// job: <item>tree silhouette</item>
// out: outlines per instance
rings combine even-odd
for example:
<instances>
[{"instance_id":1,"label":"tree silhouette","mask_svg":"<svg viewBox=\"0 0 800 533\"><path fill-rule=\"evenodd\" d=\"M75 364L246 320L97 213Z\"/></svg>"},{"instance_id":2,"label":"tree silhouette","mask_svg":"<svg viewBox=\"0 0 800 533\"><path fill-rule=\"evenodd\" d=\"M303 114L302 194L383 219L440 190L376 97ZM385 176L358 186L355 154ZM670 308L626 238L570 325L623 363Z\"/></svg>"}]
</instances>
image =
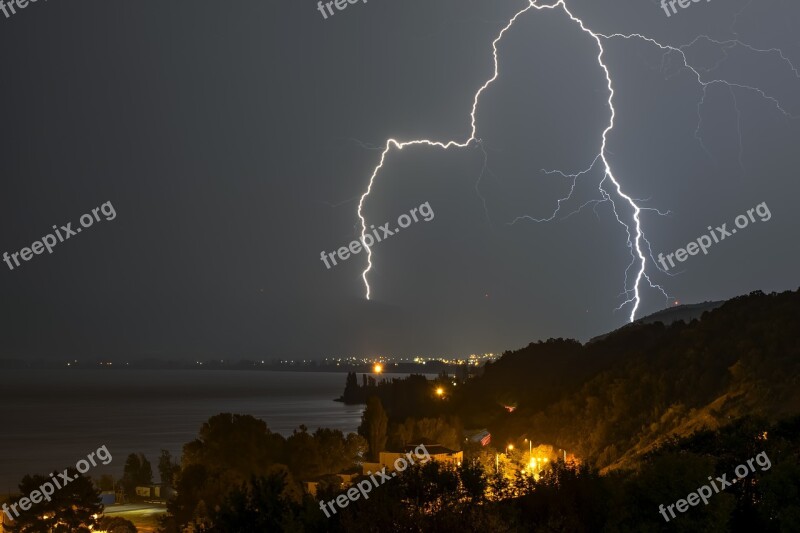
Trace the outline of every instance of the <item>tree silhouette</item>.
<instances>
[{"instance_id":1,"label":"tree silhouette","mask_svg":"<svg viewBox=\"0 0 800 533\"><path fill-rule=\"evenodd\" d=\"M134 497L136 494L134 489L138 486L147 486L152 484L152 467L150 463L143 454L136 454L132 453L128 457L124 466L122 482L127 497Z\"/></svg>"},{"instance_id":2,"label":"tree silhouette","mask_svg":"<svg viewBox=\"0 0 800 533\"><path fill-rule=\"evenodd\" d=\"M49 501L45 499L30 506L27 511L19 507L21 513L6 527L13 533L89 533L98 521L93 517L103 512L103 506L100 502L100 492L93 487L90 478L81 476L75 468L68 468L66 476L73 479L53 492ZM19 485L20 494L27 497L46 483L53 485L50 477L39 475L25 475ZM51 476L59 480L58 473L54 472Z\"/></svg>"},{"instance_id":3,"label":"tree silhouette","mask_svg":"<svg viewBox=\"0 0 800 533\"><path fill-rule=\"evenodd\" d=\"M377 461L379 456L379 452L383 450L387 440L388 418L384 410L380 400L377 396L372 396L368 401L364 412L362 416L362 422L358 429L358 433L366 439L369 446L369 456L371 460Z\"/></svg>"}]
</instances>

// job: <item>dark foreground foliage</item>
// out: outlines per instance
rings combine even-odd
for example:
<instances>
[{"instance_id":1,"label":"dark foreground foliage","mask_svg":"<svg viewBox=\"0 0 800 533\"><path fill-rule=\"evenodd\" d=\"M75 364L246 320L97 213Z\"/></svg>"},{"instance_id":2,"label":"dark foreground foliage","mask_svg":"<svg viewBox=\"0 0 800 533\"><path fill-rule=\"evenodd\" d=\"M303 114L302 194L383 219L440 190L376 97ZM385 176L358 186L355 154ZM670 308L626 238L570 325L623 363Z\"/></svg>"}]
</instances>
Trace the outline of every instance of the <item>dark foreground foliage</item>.
<instances>
[{"instance_id":1,"label":"dark foreground foliage","mask_svg":"<svg viewBox=\"0 0 800 533\"><path fill-rule=\"evenodd\" d=\"M670 442L646 456L637 471L617 471L602 475L587 466L576 467L559 461L536 482L521 474L512 479L494 475L477 462L466 461L456 469L434 462L414 466L369 492L369 499L357 498L328 518L321 512L318 500L329 501L344 491L333 484L320 489L317 499L296 495L285 472L276 472L250 479L231 490L213 511L206 507L195 523L196 531L252 533L266 531L312 532L493 532L729 532L800 532L800 416L772 425L756 419L744 419L719 431L708 431ZM770 458L770 467L758 467L738 483L710 497L708 505L699 504L666 523L659 511L659 505L671 505L708 482L708 478L728 473L729 480L736 466L763 452ZM173 526L165 531L180 531Z\"/></svg>"}]
</instances>

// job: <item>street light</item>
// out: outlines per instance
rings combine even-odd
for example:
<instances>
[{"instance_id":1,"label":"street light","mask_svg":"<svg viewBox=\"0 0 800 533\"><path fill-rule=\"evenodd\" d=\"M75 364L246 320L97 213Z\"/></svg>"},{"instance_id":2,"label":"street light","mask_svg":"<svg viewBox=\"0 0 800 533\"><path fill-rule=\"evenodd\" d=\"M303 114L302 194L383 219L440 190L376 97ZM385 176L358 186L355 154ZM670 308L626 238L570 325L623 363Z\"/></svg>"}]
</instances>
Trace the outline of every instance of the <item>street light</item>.
<instances>
[{"instance_id":1,"label":"street light","mask_svg":"<svg viewBox=\"0 0 800 533\"><path fill-rule=\"evenodd\" d=\"M442 387L438 387L436 390L436 392L437 396L442 397L444 393L444 389Z\"/></svg>"},{"instance_id":2,"label":"street light","mask_svg":"<svg viewBox=\"0 0 800 533\"><path fill-rule=\"evenodd\" d=\"M495 453L496 459L496 473L499 473L499 453ZM505 449L506 453L507 456L508 452L514 448L513 444L508 444Z\"/></svg>"},{"instance_id":3,"label":"street light","mask_svg":"<svg viewBox=\"0 0 800 533\"><path fill-rule=\"evenodd\" d=\"M529 443L529 470L533 472L534 468L535 462L532 455L532 441L526 437L525 441Z\"/></svg>"}]
</instances>

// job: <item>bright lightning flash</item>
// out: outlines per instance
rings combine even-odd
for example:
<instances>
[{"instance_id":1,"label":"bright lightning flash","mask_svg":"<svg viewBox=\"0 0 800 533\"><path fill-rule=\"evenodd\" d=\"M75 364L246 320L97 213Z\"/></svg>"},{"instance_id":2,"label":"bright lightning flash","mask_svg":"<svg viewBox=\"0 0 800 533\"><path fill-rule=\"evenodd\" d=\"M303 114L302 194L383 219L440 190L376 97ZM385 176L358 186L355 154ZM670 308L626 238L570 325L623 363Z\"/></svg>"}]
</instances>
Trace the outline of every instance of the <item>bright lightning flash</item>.
<instances>
[{"instance_id":1,"label":"bright lightning flash","mask_svg":"<svg viewBox=\"0 0 800 533\"><path fill-rule=\"evenodd\" d=\"M623 293L627 298L617 309L632 303L629 319L634 322L641 300L640 287L645 279L650 287L658 290L668 299L667 293L658 285L652 282L647 272L647 259L643 251L645 242L651 259L650 243L643 232L641 218L642 211L655 209L640 207L636 200L624 192L609 163L607 147L608 137L615 125L616 111L613 102L615 93L609 69L604 62L603 40L615 38L630 39L639 39L654 45L666 53L679 53L685 68L693 73L702 89L702 98L698 103L698 119L709 87L716 84L723 84L732 90L736 88L752 91L771 102L785 116L790 116L776 99L760 89L720 79L705 80L699 70L689 64L685 51L701 38L722 46L724 50L738 45L755 52L780 54L781 59L788 63L797 76L798 71L779 49L757 49L738 41L718 41L706 36L700 36L688 45L678 46L664 45L651 38L638 34L602 34L593 31L567 7L566 0L560 0L550 5L540 5L534 0L529 0L528 5L515 14L492 42L493 58L493 74L475 93L470 114L470 135L463 141L452 140L442 141L419 139L402 142L392 138L386 141L378 164L371 175L367 189L360 198L358 206L358 216L361 222L362 243L366 233L366 221L363 214L364 204L387 157L393 148L400 150L408 146L421 145L446 149L467 147L473 142L481 143L477 136L476 116L479 100L483 93L499 77L498 54L497 46L504 35L522 15L531 10L539 11L560 9L588 35L596 42L598 50L597 61L605 75L608 91L608 104L611 112L608 126L602 131L600 148L590 167L576 174L568 174L558 171L548 171L572 179L572 186L568 195L558 200L557 206L551 217L538 219L528 216L518 217L513 223L524 218L536 222L550 222L557 216L563 203L571 198L578 178L595 167L599 160L602 164L604 175L598 186L602 199L586 202L578 210L590 204L610 202L617 220L625 229L627 234L627 245L631 253L632 261L625 272L625 289ZM607 179L610 183L612 191L617 198L630 206L632 213L630 223L624 222L617 211L613 196L602 186ZM367 246L367 266L361 275L366 288L366 298L370 299L371 291L367 276L372 267L372 250ZM638 264L635 278L629 289L628 272ZM699 141L700 122L696 135ZM657 264L652 262L660 270Z\"/></svg>"}]
</instances>

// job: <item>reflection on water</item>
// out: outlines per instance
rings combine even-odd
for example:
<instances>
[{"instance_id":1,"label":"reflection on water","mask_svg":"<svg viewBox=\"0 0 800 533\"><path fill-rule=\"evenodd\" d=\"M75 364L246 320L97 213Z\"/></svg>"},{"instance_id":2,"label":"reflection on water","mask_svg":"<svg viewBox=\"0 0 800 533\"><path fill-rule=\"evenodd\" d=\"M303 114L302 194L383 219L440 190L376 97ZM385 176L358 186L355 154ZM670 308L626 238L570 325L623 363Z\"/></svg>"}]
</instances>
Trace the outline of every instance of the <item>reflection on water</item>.
<instances>
[{"instance_id":1,"label":"reflection on water","mask_svg":"<svg viewBox=\"0 0 800 533\"><path fill-rule=\"evenodd\" d=\"M328 427L348 432L354 432L360 422L362 406L348 406L332 400L343 393L346 377L345 373L202 370L65 370L3 370L0 374L0 493L14 491L22 475L63 469L105 444L114 458L110 465L93 468L90 475L99 476L105 473L120 477L127 454L143 451L151 462L157 478L157 459L162 447L178 457L183 444L195 438L202 423L219 412L249 414L264 420L272 431L287 435L302 423L312 431L318 427Z\"/></svg>"}]
</instances>

